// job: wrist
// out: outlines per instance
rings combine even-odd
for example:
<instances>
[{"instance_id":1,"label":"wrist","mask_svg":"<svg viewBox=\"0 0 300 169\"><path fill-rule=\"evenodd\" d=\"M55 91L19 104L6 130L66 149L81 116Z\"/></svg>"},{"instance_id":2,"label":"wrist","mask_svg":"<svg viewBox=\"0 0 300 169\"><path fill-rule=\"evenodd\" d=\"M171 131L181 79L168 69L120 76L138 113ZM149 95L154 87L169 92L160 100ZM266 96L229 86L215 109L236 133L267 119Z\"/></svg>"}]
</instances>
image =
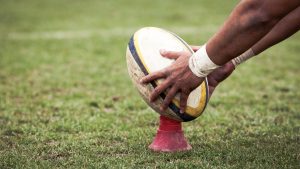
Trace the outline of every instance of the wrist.
<instances>
[{"instance_id":1,"label":"wrist","mask_svg":"<svg viewBox=\"0 0 300 169\"><path fill-rule=\"evenodd\" d=\"M236 67L247 60L254 56L255 56L255 54L251 48L249 49L245 52L239 56L231 60L231 61L234 65Z\"/></svg>"},{"instance_id":2,"label":"wrist","mask_svg":"<svg viewBox=\"0 0 300 169\"><path fill-rule=\"evenodd\" d=\"M191 56L189 60L189 67L192 72L198 77L205 77L210 73L219 67L221 66L215 64L209 57L206 50L206 45L203 45L200 49Z\"/></svg>"}]
</instances>

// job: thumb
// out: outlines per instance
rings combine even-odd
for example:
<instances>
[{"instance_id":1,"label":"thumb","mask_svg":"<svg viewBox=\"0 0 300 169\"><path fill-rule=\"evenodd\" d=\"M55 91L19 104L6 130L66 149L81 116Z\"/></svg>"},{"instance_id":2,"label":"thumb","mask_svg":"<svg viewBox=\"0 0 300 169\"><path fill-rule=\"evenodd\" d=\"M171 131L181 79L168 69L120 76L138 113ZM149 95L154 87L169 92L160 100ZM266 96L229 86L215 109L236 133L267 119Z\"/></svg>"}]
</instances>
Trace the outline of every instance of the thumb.
<instances>
[{"instance_id":1,"label":"thumb","mask_svg":"<svg viewBox=\"0 0 300 169\"><path fill-rule=\"evenodd\" d=\"M176 59L180 56L181 52L173 51L168 51L164 49L161 49L160 52L161 55L166 58L172 59Z\"/></svg>"}]
</instances>

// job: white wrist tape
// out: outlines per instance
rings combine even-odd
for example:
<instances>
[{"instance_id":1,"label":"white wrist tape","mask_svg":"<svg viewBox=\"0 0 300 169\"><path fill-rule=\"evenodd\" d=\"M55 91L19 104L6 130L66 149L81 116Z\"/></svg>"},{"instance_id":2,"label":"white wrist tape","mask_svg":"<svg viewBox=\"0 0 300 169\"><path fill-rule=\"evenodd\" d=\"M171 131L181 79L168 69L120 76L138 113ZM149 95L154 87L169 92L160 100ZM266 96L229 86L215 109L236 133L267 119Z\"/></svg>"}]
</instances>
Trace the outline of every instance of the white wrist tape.
<instances>
[{"instance_id":1,"label":"white wrist tape","mask_svg":"<svg viewBox=\"0 0 300 169\"><path fill-rule=\"evenodd\" d=\"M206 45L203 45L200 49L191 56L189 60L189 67L194 74L199 77L205 77L214 70L220 66L212 62L208 55L206 51Z\"/></svg>"},{"instance_id":2,"label":"white wrist tape","mask_svg":"<svg viewBox=\"0 0 300 169\"><path fill-rule=\"evenodd\" d=\"M245 52L239 56L231 60L235 67L236 67L240 64L244 62L250 58L254 56L255 56L255 54L251 48L249 49Z\"/></svg>"}]
</instances>

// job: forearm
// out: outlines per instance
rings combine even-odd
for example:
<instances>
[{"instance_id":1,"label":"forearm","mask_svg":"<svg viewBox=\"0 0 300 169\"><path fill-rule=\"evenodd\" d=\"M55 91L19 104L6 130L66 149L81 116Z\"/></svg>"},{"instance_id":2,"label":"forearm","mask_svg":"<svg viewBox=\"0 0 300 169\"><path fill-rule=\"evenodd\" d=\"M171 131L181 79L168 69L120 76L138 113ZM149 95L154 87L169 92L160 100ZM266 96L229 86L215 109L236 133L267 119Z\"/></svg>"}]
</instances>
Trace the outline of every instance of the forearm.
<instances>
[{"instance_id":1,"label":"forearm","mask_svg":"<svg viewBox=\"0 0 300 169\"><path fill-rule=\"evenodd\" d=\"M223 27L208 41L206 48L207 53L210 58L214 63L218 65L222 65L239 55L248 49L252 46L270 31L275 24L284 16L290 11L300 5L300 0L291 0L287 3L281 0L267 0L263 1L257 0L244 0L235 8L229 18L225 23ZM281 9L275 9L280 5Z\"/></svg>"},{"instance_id":2,"label":"forearm","mask_svg":"<svg viewBox=\"0 0 300 169\"><path fill-rule=\"evenodd\" d=\"M257 55L259 54L270 47L286 39L295 33L300 29L300 7L298 7L288 14L277 23L266 36L265 36L258 42L253 46L251 47L254 53Z\"/></svg>"},{"instance_id":3,"label":"forearm","mask_svg":"<svg viewBox=\"0 0 300 169\"><path fill-rule=\"evenodd\" d=\"M289 37L295 33L300 29L300 7L299 7L294 10L281 19L271 30L271 31L260 40L253 46L248 50L239 56L233 59L232 58L232 63L236 66L256 55L257 55L272 46L280 42Z\"/></svg>"}]
</instances>

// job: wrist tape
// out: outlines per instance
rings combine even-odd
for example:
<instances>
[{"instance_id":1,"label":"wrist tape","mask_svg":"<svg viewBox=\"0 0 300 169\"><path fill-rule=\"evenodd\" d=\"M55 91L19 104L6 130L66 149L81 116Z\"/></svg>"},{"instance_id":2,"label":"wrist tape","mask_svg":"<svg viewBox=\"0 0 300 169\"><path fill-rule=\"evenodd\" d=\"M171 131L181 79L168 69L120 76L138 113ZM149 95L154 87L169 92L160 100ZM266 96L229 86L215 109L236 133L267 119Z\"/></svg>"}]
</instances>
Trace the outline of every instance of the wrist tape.
<instances>
[{"instance_id":1,"label":"wrist tape","mask_svg":"<svg viewBox=\"0 0 300 169\"><path fill-rule=\"evenodd\" d=\"M205 77L214 70L220 66L212 62L208 55L206 51L206 44L205 44L196 52L190 57L189 62L189 67L194 74L199 77Z\"/></svg>"},{"instance_id":2,"label":"wrist tape","mask_svg":"<svg viewBox=\"0 0 300 169\"><path fill-rule=\"evenodd\" d=\"M254 56L255 56L255 54L251 48L249 49L245 52L239 56L231 60L235 67L236 67L240 64L244 62L250 58Z\"/></svg>"}]
</instances>

